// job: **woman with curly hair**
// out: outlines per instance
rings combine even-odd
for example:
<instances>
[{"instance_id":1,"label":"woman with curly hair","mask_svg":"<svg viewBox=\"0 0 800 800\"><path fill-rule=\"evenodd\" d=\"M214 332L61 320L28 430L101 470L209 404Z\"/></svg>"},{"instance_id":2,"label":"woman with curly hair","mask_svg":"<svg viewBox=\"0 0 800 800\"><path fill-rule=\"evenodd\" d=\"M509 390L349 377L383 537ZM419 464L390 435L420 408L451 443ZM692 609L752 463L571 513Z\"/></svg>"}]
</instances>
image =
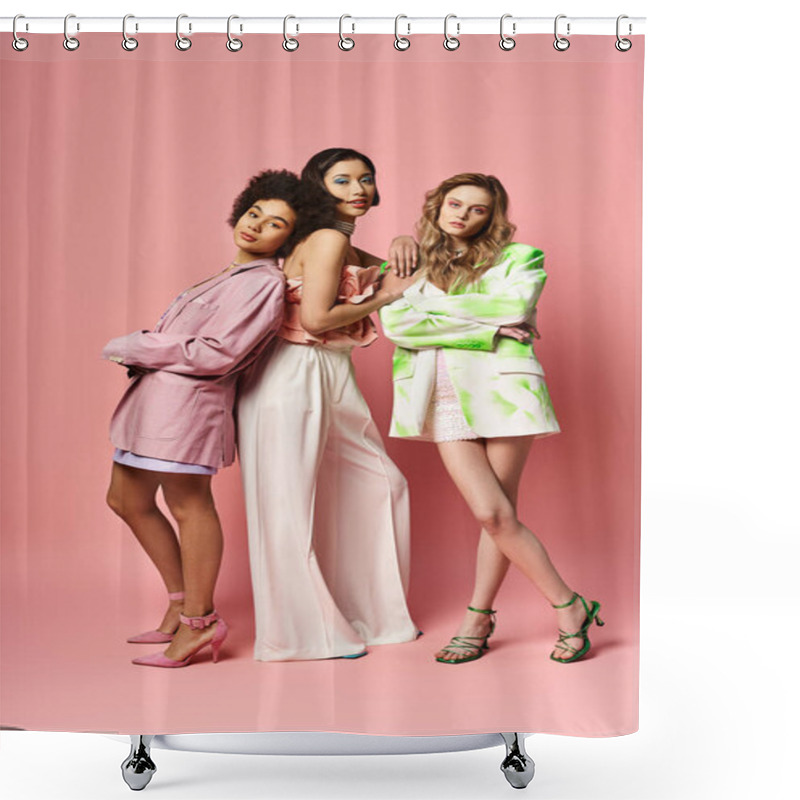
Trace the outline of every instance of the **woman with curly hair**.
<instances>
[{"instance_id":1,"label":"woman with curly hair","mask_svg":"<svg viewBox=\"0 0 800 800\"><path fill-rule=\"evenodd\" d=\"M350 351L370 344L378 337L369 315L400 295L381 286L379 259L355 247L350 240L357 221L379 203L374 163L366 156L348 148L330 148L311 157L301 177L326 191L336 204L336 230L318 230L298 244L283 264L287 282L285 319L268 358L245 379L238 407L239 445L245 494L256 624L255 659L267 661L349 658L365 655L367 645L412 641L418 633L406 606L409 562L409 512L406 480L387 455L367 405L355 381Z\"/></svg>"},{"instance_id":2,"label":"woman with curly hair","mask_svg":"<svg viewBox=\"0 0 800 800\"><path fill-rule=\"evenodd\" d=\"M283 317L284 278L277 260L313 230L333 222L332 205L321 191L300 182L296 175L286 171L267 171L254 176L235 202L230 219L236 253L225 269L185 290L164 313L153 331L139 331L109 341L102 357L127 367L131 382L111 420L111 439L116 448L107 500L111 508L126 522L160 573L168 592L169 606L158 628L127 639L133 643L169 644L165 651L134 659L135 664L159 667L184 667L201 650L210 645L214 662L228 631L227 625L215 610L214 591L223 550L223 537L211 490L211 476L234 460L234 429L233 410L239 374L256 359L279 328ZM155 501L159 487L178 528L179 537Z\"/></svg>"},{"instance_id":3,"label":"woman with curly hair","mask_svg":"<svg viewBox=\"0 0 800 800\"><path fill-rule=\"evenodd\" d=\"M380 314L386 336L397 345L394 357L394 400L391 436L436 442L443 464L481 526L474 589L459 631L435 656L440 663L457 664L476 660L484 654L495 627L494 600L511 562L518 566L557 611L560 635L550 658L565 663L584 657L590 648L588 630L593 622L601 626L598 601L588 601L568 587L556 570L540 540L516 517L518 485L533 439L560 431L534 349L536 305L545 283L542 250L512 241L515 228L507 218L508 195L495 176L466 173L453 176L428 193L418 228L420 273L398 301L383 308Z\"/></svg>"}]
</instances>

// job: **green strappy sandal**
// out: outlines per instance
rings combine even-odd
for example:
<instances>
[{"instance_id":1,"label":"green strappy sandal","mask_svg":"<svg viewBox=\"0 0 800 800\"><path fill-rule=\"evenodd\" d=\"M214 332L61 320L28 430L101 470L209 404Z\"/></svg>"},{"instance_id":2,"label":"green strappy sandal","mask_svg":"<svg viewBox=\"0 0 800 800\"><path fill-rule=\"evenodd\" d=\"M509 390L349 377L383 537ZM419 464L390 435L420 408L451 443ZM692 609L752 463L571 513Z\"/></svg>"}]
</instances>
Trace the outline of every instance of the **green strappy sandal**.
<instances>
[{"instance_id":1,"label":"green strappy sandal","mask_svg":"<svg viewBox=\"0 0 800 800\"><path fill-rule=\"evenodd\" d=\"M490 629L486 637L478 637L458 636L452 637L448 645L442 648L443 652L456 654L459 658L452 659L436 658L437 662L448 664L458 664L465 663L479 659L484 655L485 651L489 649L488 640L495 630L496 624L496 611L489 609L480 609L468 606L468 610L490 616Z\"/></svg>"},{"instance_id":2,"label":"green strappy sandal","mask_svg":"<svg viewBox=\"0 0 800 800\"><path fill-rule=\"evenodd\" d=\"M584 607L587 617L578 632L568 633L559 628L559 637L554 649L568 654L565 658L560 658L551 653L549 658L560 663L568 663L576 661L583 657L589 652L591 645L588 635L588 630L594 621L600 628L605 624L598 616L601 606L598 601L587 602L582 596L575 592L567 603L551 606L556 609L567 608L579 599ZM584 641L579 649L567 643L566 641L573 638L579 638Z\"/></svg>"}]
</instances>

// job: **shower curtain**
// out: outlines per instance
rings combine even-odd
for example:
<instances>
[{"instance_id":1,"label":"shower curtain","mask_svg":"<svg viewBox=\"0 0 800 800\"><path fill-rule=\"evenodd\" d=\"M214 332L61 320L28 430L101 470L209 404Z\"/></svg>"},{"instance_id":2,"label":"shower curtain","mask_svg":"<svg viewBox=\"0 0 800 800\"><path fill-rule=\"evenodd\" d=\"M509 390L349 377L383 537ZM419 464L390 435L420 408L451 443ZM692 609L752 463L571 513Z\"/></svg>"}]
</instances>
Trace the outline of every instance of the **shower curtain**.
<instances>
[{"instance_id":1,"label":"shower curtain","mask_svg":"<svg viewBox=\"0 0 800 800\"><path fill-rule=\"evenodd\" d=\"M15 52L6 33L2 37L2 478L0 724L23 729L152 733L314 730L393 735L446 735L505 730L603 737L630 733L637 728L640 381L641 128L644 39L620 53L612 36L578 36L564 53L554 49L552 36L519 36L515 49L504 52L493 35L466 36L455 52L444 49L441 36L415 36L409 49L398 52L388 36L360 35L350 52L339 49L336 35L302 35L296 52L284 51L280 35L249 36L240 52L228 52L223 34L194 35L191 50L179 51L171 34L142 35L136 51L124 51L117 34L86 34L75 52L66 51L59 36L33 36L26 52ZM390 436L393 346L384 336L354 354L357 379L389 454L409 482L411 522L409 608L423 635L409 642L376 646L362 659L254 661L254 622L244 501L238 464L220 471L213 484L226 543L216 602L232 629L219 664L204 658L184 669L155 671L130 664L141 652L124 640L163 613L164 587L128 529L104 504L112 453L107 424L129 378L99 355L109 338L152 327L173 296L229 263L231 202L252 174L264 169L300 170L312 154L330 147L354 147L374 160L381 201L357 226L357 246L385 257L393 236L414 233L426 192L453 174L473 172L496 175L508 190L515 240L542 250L548 283L538 305L536 350L562 432L534 442L520 485L519 516L539 536L570 586L603 603L604 629L593 628L590 657L564 666L547 658L557 635L553 611L513 566L497 598L498 624L489 649L478 661L455 665L437 664L432 655L455 633L471 591L479 527L430 444Z\"/></svg>"}]
</instances>

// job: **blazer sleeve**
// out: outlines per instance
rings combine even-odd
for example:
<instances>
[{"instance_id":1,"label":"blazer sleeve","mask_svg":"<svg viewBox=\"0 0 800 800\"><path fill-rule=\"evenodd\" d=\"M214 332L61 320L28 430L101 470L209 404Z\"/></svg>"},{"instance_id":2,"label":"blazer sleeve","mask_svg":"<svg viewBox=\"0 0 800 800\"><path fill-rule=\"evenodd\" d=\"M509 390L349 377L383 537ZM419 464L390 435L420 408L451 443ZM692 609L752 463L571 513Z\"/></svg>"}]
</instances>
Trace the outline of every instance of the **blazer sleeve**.
<instances>
[{"instance_id":1,"label":"blazer sleeve","mask_svg":"<svg viewBox=\"0 0 800 800\"><path fill-rule=\"evenodd\" d=\"M203 324L202 329L194 333L180 333L140 331L113 339L104 348L102 357L116 362L148 370L161 370L180 374L210 377L224 375L234 370L253 350L275 334L282 322L283 310L284 281L280 275L265 276L247 272L229 278L224 292L217 299L217 309Z\"/></svg>"},{"instance_id":2,"label":"blazer sleeve","mask_svg":"<svg viewBox=\"0 0 800 800\"><path fill-rule=\"evenodd\" d=\"M505 270L499 283L492 282L491 292L469 292L426 297L421 295L411 295L410 302L416 311L429 314L440 314L497 327L515 325L531 320L534 310L545 284L546 274L543 268L545 254L540 250L523 244L512 244L506 250L507 258L496 267Z\"/></svg>"},{"instance_id":3,"label":"blazer sleeve","mask_svg":"<svg viewBox=\"0 0 800 800\"><path fill-rule=\"evenodd\" d=\"M445 314L429 312L415 308L405 295L392 303L382 307L379 312L385 336L395 344L403 348L415 350L440 347L489 351L494 350L498 327Z\"/></svg>"}]
</instances>

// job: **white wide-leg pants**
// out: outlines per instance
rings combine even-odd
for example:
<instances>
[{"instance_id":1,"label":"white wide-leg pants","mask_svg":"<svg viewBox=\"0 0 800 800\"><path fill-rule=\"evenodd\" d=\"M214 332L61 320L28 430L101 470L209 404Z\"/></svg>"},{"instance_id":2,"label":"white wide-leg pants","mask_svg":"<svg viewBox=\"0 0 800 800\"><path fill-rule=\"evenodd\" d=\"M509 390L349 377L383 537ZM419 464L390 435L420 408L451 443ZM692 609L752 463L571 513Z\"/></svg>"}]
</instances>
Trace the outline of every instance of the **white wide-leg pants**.
<instances>
[{"instance_id":1,"label":"white wide-leg pants","mask_svg":"<svg viewBox=\"0 0 800 800\"><path fill-rule=\"evenodd\" d=\"M418 633L407 608L410 524L407 481L387 455L366 403L356 383L349 351L289 343L279 339L242 388L238 405L238 441L246 504L256 627L255 655L256 660L293 660L329 658L360 653L366 645L405 642L415 639Z\"/></svg>"}]
</instances>

